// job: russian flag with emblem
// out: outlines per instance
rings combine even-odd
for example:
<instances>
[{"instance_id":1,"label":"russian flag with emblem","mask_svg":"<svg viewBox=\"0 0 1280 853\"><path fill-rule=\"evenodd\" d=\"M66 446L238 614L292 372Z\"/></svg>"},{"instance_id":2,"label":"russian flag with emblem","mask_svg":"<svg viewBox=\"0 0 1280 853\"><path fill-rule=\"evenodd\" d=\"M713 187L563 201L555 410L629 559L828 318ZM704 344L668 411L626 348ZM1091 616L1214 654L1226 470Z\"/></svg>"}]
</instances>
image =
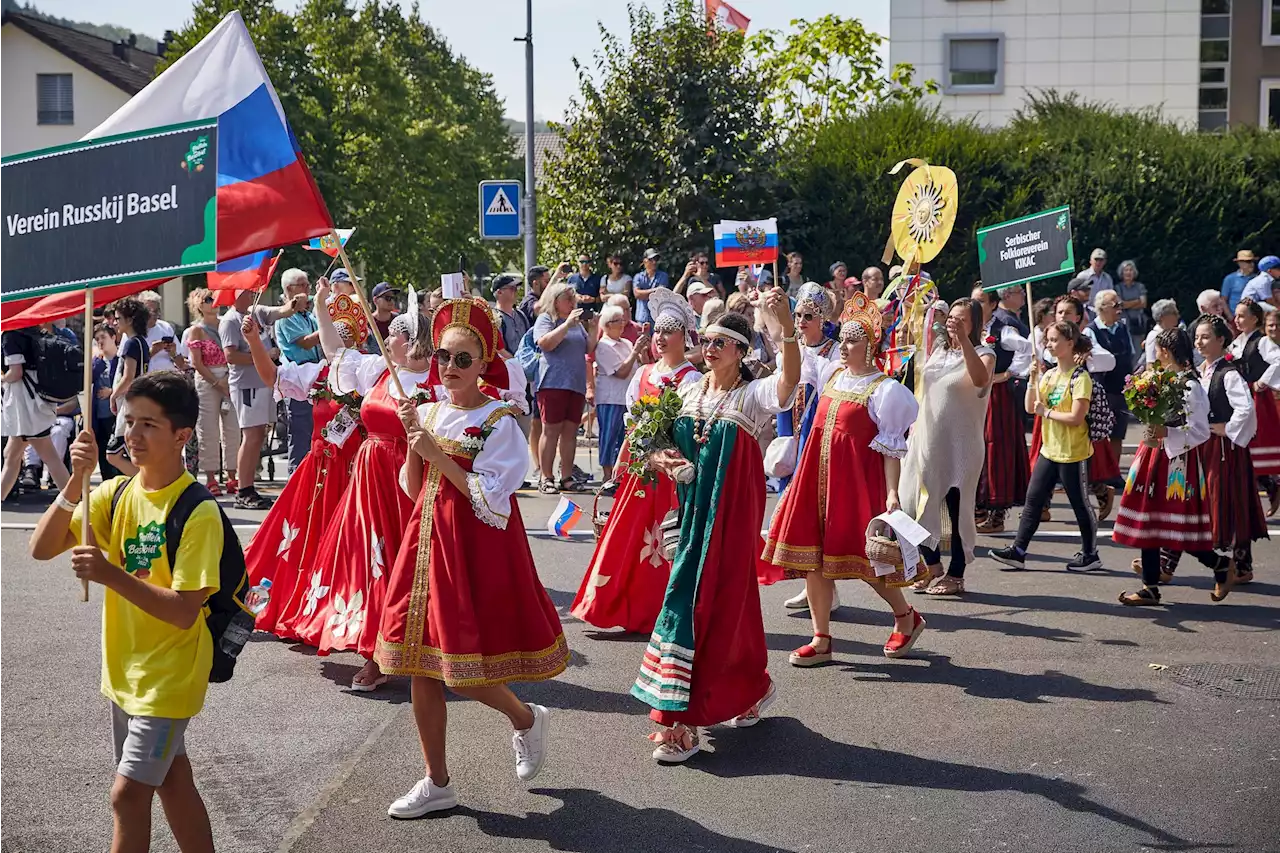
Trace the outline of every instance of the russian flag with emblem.
<instances>
[{"instance_id":1,"label":"russian flag with emblem","mask_svg":"<svg viewBox=\"0 0 1280 853\"><path fill-rule=\"evenodd\" d=\"M558 537L568 538L572 530L580 520L583 514L582 507L562 495L559 502L548 520L547 527L548 532Z\"/></svg>"},{"instance_id":2,"label":"russian flag with emblem","mask_svg":"<svg viewBox=\"0 0 1280 853\"><path fill-rule=\"evenodd\" d=\"M715 252L715 264L719 267L725 267L772 262L778 259L778 229L776 217L767 220L745 221L722 221L714 226Z\"/></svg>"}]
</instances>

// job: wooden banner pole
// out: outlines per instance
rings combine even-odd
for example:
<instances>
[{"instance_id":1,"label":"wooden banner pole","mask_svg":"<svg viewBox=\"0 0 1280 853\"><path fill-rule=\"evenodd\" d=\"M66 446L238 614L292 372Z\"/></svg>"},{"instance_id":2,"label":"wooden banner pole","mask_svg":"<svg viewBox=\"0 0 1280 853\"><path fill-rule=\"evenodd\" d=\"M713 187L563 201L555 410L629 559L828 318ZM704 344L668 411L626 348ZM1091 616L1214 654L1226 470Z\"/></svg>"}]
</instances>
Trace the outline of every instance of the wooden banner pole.
<instances>
[{"instance_id":1,"label":"wooden banner pole","mask_svg":"<svg viewBox=\"0 0 1280 853\"><path fill-rule=\"evenodd\" d=\"M1033 357L1036 361L1035 365L1038 374L1039 369L1043 363L1042 354L1043 340L1040 345L1036 345L1036 329L1032 312L1033 300L1032 296L1031 281L1025 282L1026 298L1026 306L1028 314L1029 325L1031 329L1031 335L1033 346ZM1035 401L1040 402L1039 387L1039 382L1037 381L1034 389Z\"/></svg>"},{"instance_id":2,"label":"wooden banner pole","mask_svg":"<svg viewBox=\"0 0 1280 853\"><path fill-rule=\"evenodd\" d=\"M83 428L92 431L92 415L94 406L93 387L93 363L92 346L88 344L93 338L93 289L86 289L85 294L83 375L84 401L81 409ZM80 542L86 545L94 541L91 526L90 500L92 468L83 475L80 506L82 510ZM89 581L81 578L81 602L89 602Z\"/></svg>"},{"instance_id":3,"label":"wooden banner pole","mask_svg":"<svg viewBox=\"0 0 1280 853\"><path fill-rule=\"evenodd\" d=\"M396 366L391 362L387 348L368 303L367 299L362 286L357 278L336 230L331 232L333 238L337 244L339 256L349 276L359 302L368 320L370 333L374 336L390 372L391 379L402 400L409 399L398 376Z\"/></svg>"}]
</instances>

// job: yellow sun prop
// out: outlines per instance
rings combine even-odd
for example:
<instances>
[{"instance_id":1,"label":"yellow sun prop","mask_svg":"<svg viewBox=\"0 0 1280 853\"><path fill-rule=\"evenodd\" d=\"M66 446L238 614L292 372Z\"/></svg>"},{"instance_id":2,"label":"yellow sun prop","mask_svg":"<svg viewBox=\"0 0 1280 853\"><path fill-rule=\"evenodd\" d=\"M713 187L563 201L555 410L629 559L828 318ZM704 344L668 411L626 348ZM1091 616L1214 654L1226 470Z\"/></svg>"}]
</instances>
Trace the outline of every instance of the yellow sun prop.
<instances>
[{"instance_id":1,"label":"yellow sun prop","mask_svg":"<svg viewBox=\"0 0 1280 853\"><path fill-rule=\"evenodd\" d=\"M890 174L895 174L905 163L918 166L907 177L899 190L891 215L891 246L908 268L914 263L927 263L937 256L949 238L953 229L958 206L957 180L954 172L943 166L932 166L920 160L910 159L898 163Z\"/></svg>"}]
</instances>

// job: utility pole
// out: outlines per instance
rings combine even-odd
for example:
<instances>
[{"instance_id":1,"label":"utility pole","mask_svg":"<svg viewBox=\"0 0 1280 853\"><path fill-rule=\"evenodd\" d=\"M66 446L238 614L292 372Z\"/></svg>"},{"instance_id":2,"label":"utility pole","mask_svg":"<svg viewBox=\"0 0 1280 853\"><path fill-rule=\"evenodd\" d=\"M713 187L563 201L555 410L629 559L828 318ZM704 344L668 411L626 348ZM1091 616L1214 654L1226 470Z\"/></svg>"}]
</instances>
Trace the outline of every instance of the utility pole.
<instances>
[{"instance_id":1,"label":"utility pole","mask_svg":"<svg viewBox=\"0 0 1280 853\"><path fill-rule=\"evenodd\" d=\"M526 78L526 101L525 178L523 208L522 212L524 229L525 257L525 273L537 263L536 206L535 195L536 189L534 127L534 72L532 22L533 0L526 0L526 33L524 37L513 40L525 42Z\"/></svg>"}]
</instances>

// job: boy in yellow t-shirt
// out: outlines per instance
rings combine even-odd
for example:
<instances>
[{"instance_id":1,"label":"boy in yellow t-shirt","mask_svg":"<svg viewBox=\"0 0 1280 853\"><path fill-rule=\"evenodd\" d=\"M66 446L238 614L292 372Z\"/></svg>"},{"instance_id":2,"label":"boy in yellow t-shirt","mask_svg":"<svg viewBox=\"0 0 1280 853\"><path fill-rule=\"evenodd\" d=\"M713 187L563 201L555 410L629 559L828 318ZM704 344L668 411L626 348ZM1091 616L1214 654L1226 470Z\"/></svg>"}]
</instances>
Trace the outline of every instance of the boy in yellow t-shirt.
<instances>
[{"instance_id":1,"label":"boy in yellow t-shirt","mask_svg":"<svg viewBox=\"0 0 1280 853\"><path fill-rule=\"evenodd\" d=\"M92 493L88 506L93 542L81 543L81 485L99 459L93 432L83 430L71 447L72 478L40 520L31 539L32 557L46 561L70 549L76 576L104 586L102 692L111 702L117 773L111 796L114 820L113 853L148 850L153 796L158 791L177 844L185 853L214 850L210 825L185 752L185 732L190 719L202 709L213 656L213 640L205 621L205 602L218 588L224 534L219 510L211 500L198 504L185 523L173 566L169 565L166 546L166 518L180 495L195 480L184 470L182 452L195 426L199 403L194 388L182 374L164 372L143 376L132 384L125 397L125 442L140 473L133 480L114 478Z\"/></svg>"}]
</instances>

